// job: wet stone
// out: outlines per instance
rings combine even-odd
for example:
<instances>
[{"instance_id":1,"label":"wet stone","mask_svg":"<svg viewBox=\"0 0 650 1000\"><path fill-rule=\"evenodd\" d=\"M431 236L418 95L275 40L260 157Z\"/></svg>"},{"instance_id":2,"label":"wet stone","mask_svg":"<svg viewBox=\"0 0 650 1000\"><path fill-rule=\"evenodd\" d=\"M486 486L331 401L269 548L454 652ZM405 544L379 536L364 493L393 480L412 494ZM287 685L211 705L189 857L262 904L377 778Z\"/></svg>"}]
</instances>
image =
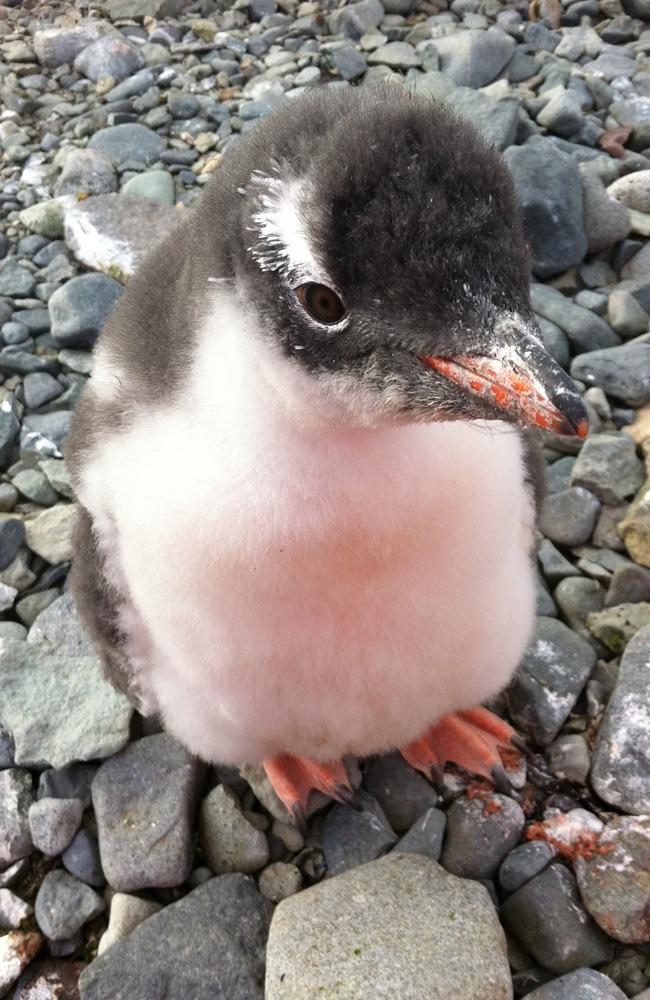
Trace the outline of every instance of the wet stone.
<instances>
[{"instance_id":1,"label":"wet stone","mask_svg":"<svg viewBox=\"0 0 650 1000\"><path fill-rule=\"evenodd\" d=\"M625 1000L625 995L610 978L593 969L586 968L577 970L543 985L531 992L526 994L527 1000Z\"/></svg>"},{"instance_id":2,"label":"wet stone","mask_svg":"<svg viewBox=\"0 0 650 1000\"><path fill-rule=\"evenodd\" d=\"M492 794L485 801L481 796L473 799L463 798L457 799L448 810L445 840L440 862L451 873L465 878L484 879L492 878L506 855L518 842L525 824L525 816L520 806L514 800L500 794Z\"/></svg>"},{"instance_id":3,"label":"wet stone","mask_svg":"<svg viewBox=\"0 0 650 1000\"><path fill-rule=\"evenodd\" d=\"M32 781L29 772L15 767L0 771L0 868L6 868L14 862L31 854L33 847L29 826L28 815L32 799Z\"/></svg>"}]
</instances>

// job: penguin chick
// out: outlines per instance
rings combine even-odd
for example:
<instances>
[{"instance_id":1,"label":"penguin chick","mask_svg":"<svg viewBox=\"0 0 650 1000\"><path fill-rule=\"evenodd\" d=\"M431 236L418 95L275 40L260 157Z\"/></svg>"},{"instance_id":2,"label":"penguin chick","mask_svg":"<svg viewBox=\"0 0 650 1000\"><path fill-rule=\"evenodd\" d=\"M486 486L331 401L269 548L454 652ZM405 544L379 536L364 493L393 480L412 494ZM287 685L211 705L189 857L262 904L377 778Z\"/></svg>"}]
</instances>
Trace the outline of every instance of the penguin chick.
<instances>
[{"instance_id":1,"label":"penguin chick","mask_svg":"<svg viewBox=\"0 0 650 1000\"><path fill-rule=\"evenodd\" d=\"M390 89L323 88L283 105L237 143L193 210L130 281L96 348L93 374L76 414L66 454L81 507L72 582L81 615L97 644L109 677L148 713L159 712L168 730L205 760L224 763L262 762L284 802L299 815L311 786L343 799L350 793L340 759L399 748L426 773L450 759L487 774L498 760L494 746L512 731L482 710L454 716L500 691L516 667L531 632L534 610L533 543L534 501L519 424L585 436L586 412L572 382L544 350L529 302L527 254L512 184L498 154L441 107Z\"/></svg>"}]
</instances>

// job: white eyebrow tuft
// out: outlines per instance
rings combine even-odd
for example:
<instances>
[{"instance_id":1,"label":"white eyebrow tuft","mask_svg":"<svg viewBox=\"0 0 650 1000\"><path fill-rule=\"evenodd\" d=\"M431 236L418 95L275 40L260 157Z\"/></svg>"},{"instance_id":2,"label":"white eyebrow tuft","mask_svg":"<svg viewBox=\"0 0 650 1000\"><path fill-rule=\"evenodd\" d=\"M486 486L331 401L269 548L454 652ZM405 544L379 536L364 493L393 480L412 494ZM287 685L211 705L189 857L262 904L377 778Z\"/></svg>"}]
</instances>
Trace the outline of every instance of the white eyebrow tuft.
<instances>
[{"instance_id":1,"label":"white eyebrow tuft","mask_svg":"<svg viewBox=\"0 0 650 1000\"><path fill-rule=\"evenodd\" d=\"M261 269L280 272L287 282L294 285L312 281L318 281L332 286L332 282L319 260L311 245L303 216L306 182L297 178L271 177L256 171L252 176L252 183L260 189L257 198L259 207L251 217L260 242L249 249Z\"/></svg>"}]
</instances>

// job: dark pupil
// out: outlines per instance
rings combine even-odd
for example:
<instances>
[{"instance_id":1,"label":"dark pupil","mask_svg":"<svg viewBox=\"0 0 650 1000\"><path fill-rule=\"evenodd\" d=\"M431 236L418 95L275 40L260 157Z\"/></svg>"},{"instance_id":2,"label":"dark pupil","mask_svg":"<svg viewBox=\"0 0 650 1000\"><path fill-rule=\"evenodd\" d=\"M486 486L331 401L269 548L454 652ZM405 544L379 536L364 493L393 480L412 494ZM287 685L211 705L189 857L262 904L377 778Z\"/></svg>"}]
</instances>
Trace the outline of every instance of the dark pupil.
<instances>
[{"instance_id":1,"label":"dark pupil","mask_svg":"<svg viewBox=\"0 0 650 1000\"><path fill-rule=\"evenodd\" d=\"M317 318L328 322L332 322L340 319L344 312L342 304L336 295L324 286L315 285L310 288L306 297L308 306L313 315Z\"/></svg>"}]
</instances>

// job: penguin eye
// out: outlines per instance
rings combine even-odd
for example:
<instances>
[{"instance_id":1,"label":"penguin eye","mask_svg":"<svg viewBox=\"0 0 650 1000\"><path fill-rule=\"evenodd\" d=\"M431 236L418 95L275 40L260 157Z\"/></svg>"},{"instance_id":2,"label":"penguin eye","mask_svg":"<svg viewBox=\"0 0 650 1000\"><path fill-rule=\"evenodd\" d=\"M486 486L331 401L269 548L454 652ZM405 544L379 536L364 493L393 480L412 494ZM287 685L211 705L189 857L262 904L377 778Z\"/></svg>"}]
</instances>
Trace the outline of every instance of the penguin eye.
<instances>
[{"instance_id":1,"label":"penguin eye","mask_svg":"<svg viewBox=\"0 0 650 1000\"><path fill-rule=\"evenodd\" d=\"M295 289L296 294L303 307L313 319L322 324L330 325L338 323L346 315L346 309L337 294L331 289L323 284L309 283Z\"/></svg>"}]
</instances>

